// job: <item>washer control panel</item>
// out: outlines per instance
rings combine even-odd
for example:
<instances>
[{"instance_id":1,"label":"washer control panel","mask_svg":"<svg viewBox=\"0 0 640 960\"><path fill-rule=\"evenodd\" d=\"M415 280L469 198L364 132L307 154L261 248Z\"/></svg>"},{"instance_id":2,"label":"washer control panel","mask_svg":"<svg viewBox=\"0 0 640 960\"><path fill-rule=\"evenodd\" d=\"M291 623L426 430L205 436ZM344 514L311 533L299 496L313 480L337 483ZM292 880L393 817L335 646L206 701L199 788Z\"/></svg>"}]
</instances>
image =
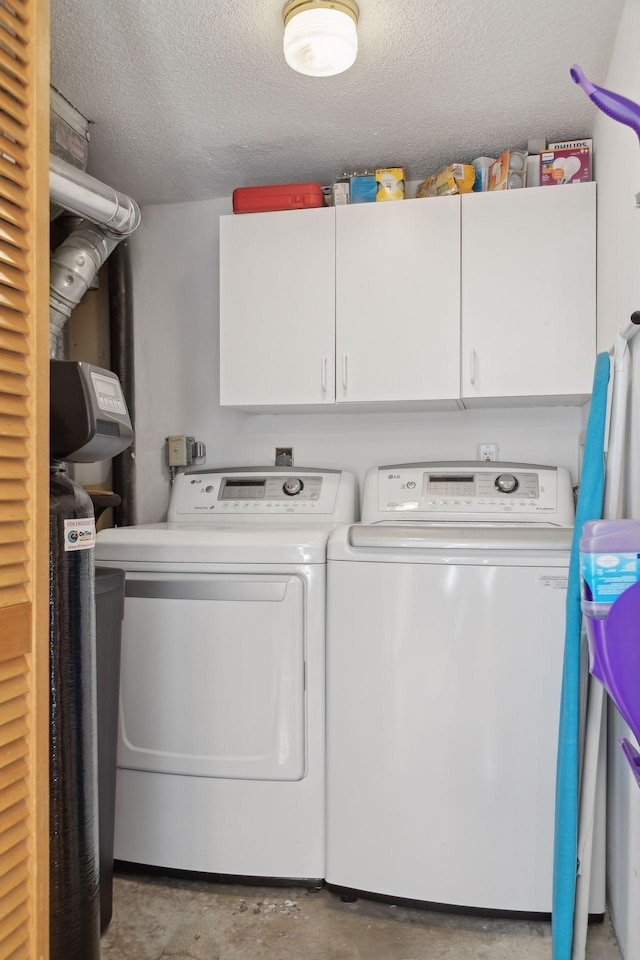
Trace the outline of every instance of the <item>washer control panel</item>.
<instances>
[{"instance_id":1,"label":"washer control panel","mask_svg":"<svg viewBox=\"0 0 640 960\"><path fill-rule=\"evenodd\" d=\"M309 476L301 477L292 475L285 477L274 477L270 476L254 477L223 477L218 492L218 498L222 500L239 501L252 500L258 503L269 501L288 501L294 498L299 501L303 500L320 501L322 490L322 476Z\"/></svg>"},{"instance_id":2,"label":"washer control panel","mask_svg":"<svg viewBox=\"0 0 640 960\"><path fill-rule=\"evenodd\" d=\"M362 520L369 523L383 520L482 521L540 522L567 525L573 524L573 493L569 472L561 468L513 463L473 462L440 462L385 466L369 471L365 483Z\"/></svg>"},{"instance_id":3,"label":"washer control panel","mask_svg":"<svg viewBox=\"0 0 640 960\"><path fill-rule=\"evenodd\" d=\"M539 473L482 471L453 474L442 474L435 471L423 474L422 495L426 500L445 497L445 501L438 500L435 506L449 505L460 501L464 508L476 505L481 501L485 503L490 499L503 497L529 501L540 498ZM406 481L411 485L413 481Z\"/></svg>"},{"instance_id":4,"label":"washer control panel","mask_svg":"<svg viewBox=\"0 0 640 960\"><path fill-rule=\"evenodd\" d=\"M302 518L321 515L326 519L328 515L335 519L348 501L351 517L355 500L355 482L353 476L337 470L317 471L301 468L246 468L242 470L202 470L179 474L176 478L172 492L167 520L184 520L190 517L216 520L226 517L258 516L262 517L290 515Z\"/></svg>"}]
</instances>

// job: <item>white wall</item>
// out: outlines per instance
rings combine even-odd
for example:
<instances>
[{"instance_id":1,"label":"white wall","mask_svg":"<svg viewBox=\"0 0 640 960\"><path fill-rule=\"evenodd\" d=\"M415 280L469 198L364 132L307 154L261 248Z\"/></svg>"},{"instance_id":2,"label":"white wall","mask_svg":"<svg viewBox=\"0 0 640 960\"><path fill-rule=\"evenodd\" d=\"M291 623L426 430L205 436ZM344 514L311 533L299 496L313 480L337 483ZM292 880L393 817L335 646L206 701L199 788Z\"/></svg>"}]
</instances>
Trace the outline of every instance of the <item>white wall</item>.
<instances>
[{"instance_id":1,"label":"white wall","mask_svg":"<svg viewBox=\"0 0 640 960\"><path fill-rule=\"evenodd\" d=\"M141 224L131 243L134 284L136 411L136 444L138 519L141 523L164 519L169 489L168 472L165 463L164 438L171 434L188 434L207 442L210 453L215 455L218 436L217 403L219 386L217 337L218 263L218 216L228 210L227 202L206 202L144 208ZM224 421L224 430L232 430L235 418L229 414Z\"/></svg>"},{"instance_id":2,"label":"white wall","mask_svg":"<svg viewBox=\"0 0 640 960\"><path fill-rule=\"evenodd\" d=\"M272 465L275 446L293 446L297 465L339 467L355 471L361 480L367 468L377 464L435 459L475 459L478 442L498 442L500 459L561 465L576 475L581 414L579 408L568 407L437 413L258 415L221 409L218 404L218 217L231 211L229 200L144 207L142 224L132 241L135 309L138 522L152 522L164 519L169 491L168 473L164 463L164 439L169 433L194 435L208 444L207 462L212 465Z\"/></svg>"},{"instance_id":3,"label":"white wall","mask_svg":"<svg viewBox=\"0 0 640 960\"><path fill-rule=\"evenodd\" d=\"M634 195L640 192L640 152L638 139L631 129L599 114L594 131L598 188L598 307L600 348L607 348L618 328L640 304L640 209L634 209ZM640 794L617 743L618 736L629 736L629 730L612 708L609 750L608 830L608 884L611 915L625 960L640 960ZM640 0L626 1L607 77L589 77L592 81L640 103L640 60L637 53L640 40ZM627 516L640 518L640 377L636 374L633 385L632 417L628 437ZM640 336L633 350L636 369L640 363Z\"/></svg>"}]
</instances>

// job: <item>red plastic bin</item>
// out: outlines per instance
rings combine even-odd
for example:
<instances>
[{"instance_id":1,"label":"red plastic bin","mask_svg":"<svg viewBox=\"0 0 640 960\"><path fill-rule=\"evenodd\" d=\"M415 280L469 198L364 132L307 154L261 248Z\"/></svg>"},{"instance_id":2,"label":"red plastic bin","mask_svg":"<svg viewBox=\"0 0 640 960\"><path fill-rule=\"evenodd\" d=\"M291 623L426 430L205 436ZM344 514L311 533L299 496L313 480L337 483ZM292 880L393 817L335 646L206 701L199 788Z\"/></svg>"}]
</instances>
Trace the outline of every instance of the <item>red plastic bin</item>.
<instances>
[{"instance_id":1,"label":"red plastic bin","mask_svg":"<svg viewBox=\"0 0 640 960\"><path fill-rule=\"evenodd\" d=\"M256 187L249 187L237 188L233 193L233 212L237 214L313 208L321 207L323 203L323 195L321 187L314 183L299 183Z\"/></svg>"}]
</instances>

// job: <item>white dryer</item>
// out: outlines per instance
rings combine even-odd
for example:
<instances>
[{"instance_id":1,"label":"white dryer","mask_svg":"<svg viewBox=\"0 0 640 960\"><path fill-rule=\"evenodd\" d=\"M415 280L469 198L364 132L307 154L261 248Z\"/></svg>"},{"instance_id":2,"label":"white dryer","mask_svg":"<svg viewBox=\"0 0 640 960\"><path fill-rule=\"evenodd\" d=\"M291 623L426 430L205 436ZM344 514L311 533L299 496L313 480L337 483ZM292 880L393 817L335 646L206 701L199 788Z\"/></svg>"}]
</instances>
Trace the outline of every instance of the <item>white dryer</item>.
<instances>
[{"instance_id":1,"label":"white dryer","mask_svg":"<svg viewBox=\"0 0 640 960\"><path fill-rule=\"evenodd\" d=\"M356 520L356 490L353 476L341 471L260 467L205 470L178 475L173 488L167 522L102 531L97 537L96 558L100 564L126 570L122 654L114 858L138 864L217 875L318 881L325 876L325 602L327 538L338 523Z\"/></svg>"},{"instance_id":2,"label":"white dryer","mask_svg":"<svg viewBox=\"0 0 640 960\"><path fill-rule=\"evenodd\" d=\"M358 891L435 904L499 911L550 913L552 899L555 774L564 641L566 587L574 510L570 476L565 469L512 463L441 462L385 466L367 472L361 523L334 532L328 546L327 718L328 838L326 882L343 892ZM592 913L604 912L603 877Z\"/></svg>"}]
</instances>

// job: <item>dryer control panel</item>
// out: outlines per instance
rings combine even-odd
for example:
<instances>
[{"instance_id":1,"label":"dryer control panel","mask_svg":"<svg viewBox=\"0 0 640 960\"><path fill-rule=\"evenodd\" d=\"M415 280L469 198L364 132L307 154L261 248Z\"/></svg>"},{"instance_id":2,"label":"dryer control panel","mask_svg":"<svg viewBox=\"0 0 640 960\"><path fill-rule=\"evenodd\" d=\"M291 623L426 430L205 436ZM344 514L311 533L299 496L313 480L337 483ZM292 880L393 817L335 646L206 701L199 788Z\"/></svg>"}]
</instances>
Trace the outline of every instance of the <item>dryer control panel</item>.
<instances>
[{"instance_id":1,"label":"dryer control panel","mask_svg":"<svg viewBox=\"0 0 640 960\"><path fill-rule=\"evenodd\" d=\"M348 521L354 514L356 496L355 477L347 472L334 470L317 470L295 467L253 467L190 471L177 475L172 491L168 515L169 522L192 518L215 522L232 516L235 520L242 517L261 518L277 517L281 523L284 514L297 520L319 517L326 521L329 517L333 522Z\"/></svg>"},{"instance_id":2,"label":"dryer control panel","mask_svg":"<svg viewBox=\"0 0 640 960\"><path fill-rule=\"evenodd\" d=\"M368 471L365 483L362 520L368 524L388 520L475 522L541 523L572 527L574 517L573 492L569 472L564 468L505 462L457 461L382 466Z\"/></svg>"}]
</instances>

